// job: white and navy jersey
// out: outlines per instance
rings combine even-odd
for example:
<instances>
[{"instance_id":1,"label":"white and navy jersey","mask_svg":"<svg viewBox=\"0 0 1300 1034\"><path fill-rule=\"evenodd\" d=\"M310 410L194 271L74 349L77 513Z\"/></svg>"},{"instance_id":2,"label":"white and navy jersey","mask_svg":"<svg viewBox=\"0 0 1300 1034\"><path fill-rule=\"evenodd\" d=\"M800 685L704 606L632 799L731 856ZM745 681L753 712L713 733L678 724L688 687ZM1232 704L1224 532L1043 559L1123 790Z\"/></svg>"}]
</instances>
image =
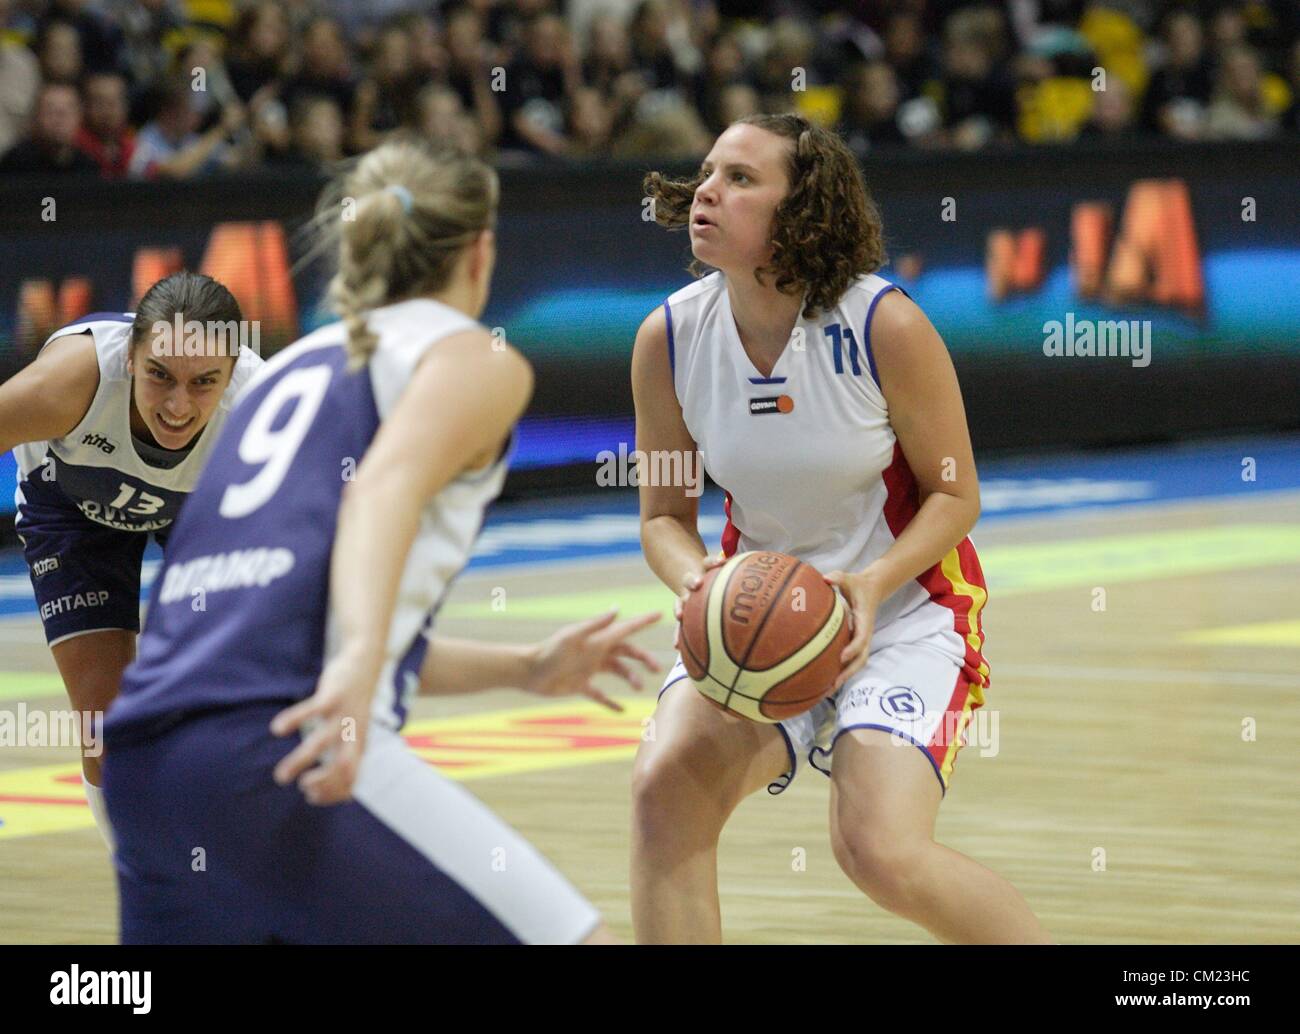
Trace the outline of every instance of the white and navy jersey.
<instances>
[{"instance_id":1,"label":"white and navy jersey","mask_svg":"<svg viewBox=\"0 0 1300 1034\"><path fill-rule=\"evenodd\" d=\"M90 520L122 531L157 532L171 524L207 461L236 395L263 363L250 349L240 349L231 379L209 421L190 450L177 462L163 451L136 441L131 433L132 379L127 370L133 313L96 313L56 331L45 344L64 336L91 332L99 365L99 384L92 402L76 428L62 438L23 444L14 449L19 468L19 483L15 501L19 507L34 492L48 501L52 485Z\"/></svg>"},{"instance_id":2,"label":"white and navy jersey","mask_svg":"<svg viewBox=\"0 0 1300 1034\"><path fill-rule=\"evenodd\" d=\"M379 342L366 367L348 371L343 323L327 324L270 359L239 400L170 538L164 563L153 588L137 661L128 668L108 722L119 729L160 716L265 701L295 702L313 694L324 663L337 649L330 589L330 563L341 496L385 418L395 407L422 356L447 336L482 326L457 310L432 300L417 299L375 309L367 319ZM425 506L403 573L388 638L386 662L375 699L375 720L398 729L426 651L433 614L453 579L468 560L486 509L504 484L509 446L488 467L456 477Z\"/></svg>"},{"instance_id":3,"label":"white and navy jersey","mask_svg":"<svg viewBox=\"0 0 1300 1034\"><path fill-rule=\"evenodd\" d=\"M887 402L880 388L871 345L871 319L879 299L895 286L875 274L858 277L832 307L811 320L800 315L789 343L767 378L752 364L739 338L723 273L717 271L672 294L664 305L674 386L687 427L702 454L707 472L727 492L723 550L774 550L795 556L823 571L860 571L887 551L919 508L917 485L890 424ZM941 633L976 684L986 684L988 670L981 653L983 637L979 616L987 594L974 546L966 538L935 566L885 600L878 613L873 648Z\"/></svg>"}]
</instances>

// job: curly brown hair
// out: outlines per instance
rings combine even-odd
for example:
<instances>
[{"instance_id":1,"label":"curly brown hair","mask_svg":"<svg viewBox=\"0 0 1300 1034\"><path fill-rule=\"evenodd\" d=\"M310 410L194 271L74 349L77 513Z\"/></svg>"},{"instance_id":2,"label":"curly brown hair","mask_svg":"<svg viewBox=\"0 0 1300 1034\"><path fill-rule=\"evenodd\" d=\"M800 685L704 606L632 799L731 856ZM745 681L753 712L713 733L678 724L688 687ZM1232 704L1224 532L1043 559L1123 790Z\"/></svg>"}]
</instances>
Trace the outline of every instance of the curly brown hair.
<instances>
[{"instance_id":1,"label":"curly brown hair","mask_svg":"<svg viewBox=\"0 0 1300 1034\"><path fill-rule=\"evenodd\" d=\"M744 117L731 124L749 124L793 141L787 171L791 188L774 213L771 236L774 252L771 264L756 268L753 275L761 283L761 274L774 274L774 286L784 293L808 292L802 316L811 319L835 304L854 278L880 269L886 262L882 222L855 157L838 135L796 114L761 114ZM672 230L686 227L695 192L704 179L702 175L680 180L669 179L656 171L645 176L643 192L654 200L655 222ZM697 278L709 268L695 259L687 269Z\"/></svg>"}]
</instances>

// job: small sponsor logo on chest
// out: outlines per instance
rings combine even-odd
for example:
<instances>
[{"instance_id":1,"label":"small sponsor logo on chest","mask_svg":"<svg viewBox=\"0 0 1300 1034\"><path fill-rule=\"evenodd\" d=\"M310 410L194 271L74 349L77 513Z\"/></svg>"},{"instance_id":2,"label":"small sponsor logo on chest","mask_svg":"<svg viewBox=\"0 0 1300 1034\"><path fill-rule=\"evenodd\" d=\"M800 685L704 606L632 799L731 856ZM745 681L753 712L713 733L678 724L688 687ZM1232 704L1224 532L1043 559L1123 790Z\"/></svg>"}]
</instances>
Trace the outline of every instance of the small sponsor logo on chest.
<instances>
[{"instance_id":1,"label":"small sponsor logo on chest","mask_svg":"<svg viewBox=\"0 0 1300 1034\"><path fill-rule=\"evenodd\" d=\"M749 403L750 414L757 415L770 413L779 414L788 414L794 409L794 401L789 395L783 394L778 396L758 398L750 398Z\"/></svg>"},{"instance_id":2,"label":"small sponsor logo on chest","mask_svg":"<svg viewBox=\"0 0 1300 1034\"><path fill-rule=\"evenodd\" d=\"M58 556L51 556L40 560L32 565L32 572L34 576L38 578L52 571L59 569L59 560Z\"/></svg>"},{"instance_id":3,"label":"small sponsor logo on chest","mask_svg":"<svg viewBox=\"0 0 1300 1034\"><path fill-rule=\"evenodd\" d=\"M88 433L81 439L81 444L96 447L100 449L107 454L112 454L117 448L116 444L106 437L100 434L92 433Z\"/></svg>"}]
</instances>

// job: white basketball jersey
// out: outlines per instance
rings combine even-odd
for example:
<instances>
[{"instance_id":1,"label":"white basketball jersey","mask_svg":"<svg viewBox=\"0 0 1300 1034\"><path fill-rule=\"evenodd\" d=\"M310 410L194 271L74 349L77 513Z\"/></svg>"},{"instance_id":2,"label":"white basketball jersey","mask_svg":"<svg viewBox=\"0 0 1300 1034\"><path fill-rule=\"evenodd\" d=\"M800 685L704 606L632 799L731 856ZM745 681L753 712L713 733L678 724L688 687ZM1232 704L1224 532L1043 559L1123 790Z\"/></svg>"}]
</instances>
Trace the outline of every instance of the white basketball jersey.
<instances>
[{"instance_id":1,"label":"white basketball jersey","mask_svg":"<svg viewBox=\"0 0 1300 1034\"><path fill-rule=\"evenodd\" d=\"M800 315L790 341L767 378L755 367L742 347L723 273L717 271L672 294L664 305L674 385L686 425L701 452L706 471L727 493L723 551L773 550L793 555L822 571L861 571L889 549L919 508L917 485L890 424L887 402L880 388L871 347L871 319L877 301L895 286L874 274L858 277L831 308L811 321ZM987 596L977 554L966 538L940 562L881 603L872 643L874 647L936 636L964 666L970 679L983 686L987 681L980 613Z\"/></svg>"},{"instance_id":2,"label":"white basketball jersey","mask_svg":"<svg viewBox=\"0 0 1300 1034\"><path fill-rule=\"evenodd\" d=\"M381 678L373 712L381 723L397 729L405 720L406 698L416 690L419 670L436 615L455 577L468 563L487 510L504 486L514 439L513 431L498 456L484 468L457 476L424 507L401 581L389 634L389 663L395 672L392 678ZM486 330L481 324L455 309L432 300L414 300L378 309L369 318L369 325L379 336L379 348L369 363L379 418L386 419L410 380L418 362L437 341L467 329Z\"/></svg>"},{"instance_id":3,"label":"white basketball jersey","mask_svg":"<svg viewBox=\"0 0 1300 1034\"><path fill-rule=\"evenodd\" d=\"M14 449L19 468L19 484L15 503L24 503L22 483L37 478L54 483L84 516L108 527L130 531L156 531L171 525L186 495L191 492L211 452L236 396L264 361L246 347L240 350L230 382L210 419L190 452L170 468L151 464L136 450L131 431L132 381L127 368L133 312L75 323L56 331L45 345L59 337L91 332L99 366L99 385L89 408L73 431L59 439L26 443Z\"/></svg>"},{"instance_id":4,"label":"white basketball jersey","mask_svg":"<svg viewBox=\"0 0 1300 1034\"><path fill-rule=\"evenodd\" d=\"M409 696L415 689L436 612L455 577L468 562L488 506L499 494L505 481L513 438L511 434L498 456L484 468L460 475L445 486L426 504L401 577L388 637L387 656L372 710L376 721L393 729L403 725ZM471 329L485 330L480 323L450 306L428 299L416 299L377 308L369 313L366 322L379 341L367 364L375 408L380 422L387 419L404 392L420 360L448 336ZM321 328L275 355L250 383L246 392L251 395L264 380L274 378L287 366L300 362L308 351L344 347L347 338L344 323L334 323ZM339 647L334 609L331 605L326 626L326 658L332 657Z\"/></svg>"}]
</instances>

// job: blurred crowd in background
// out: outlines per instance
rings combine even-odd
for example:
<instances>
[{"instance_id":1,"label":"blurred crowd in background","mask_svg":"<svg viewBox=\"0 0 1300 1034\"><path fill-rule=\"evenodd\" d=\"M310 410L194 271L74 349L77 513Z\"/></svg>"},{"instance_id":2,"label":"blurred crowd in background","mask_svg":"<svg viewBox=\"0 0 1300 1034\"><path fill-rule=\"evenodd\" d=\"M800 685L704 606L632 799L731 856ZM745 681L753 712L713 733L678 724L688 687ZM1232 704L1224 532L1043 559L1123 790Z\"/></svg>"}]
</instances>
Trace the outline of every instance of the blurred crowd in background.
<instances>
[{"instance_id":1,"label":"blurred crowd in background","mask_svg":"<svg viewBox=\"0 0 1300 1034\"><path fill-rule=\"evenodd\" d=\"M406 0L0 0L0 173L81 173L112 178L177 179L257 167L321 168L403 130L454 143L506 164L552 159L700 157L727 124L750 113L797 110L839 130L858 154L900 147L977 149L1001 143L1035 144L1154 137L1184 140L1253 140L1300 132L1300 2L1204 0L877 0L738 3L724 0L466 0L441 3Z\"/></svg>"}]
</instances>

